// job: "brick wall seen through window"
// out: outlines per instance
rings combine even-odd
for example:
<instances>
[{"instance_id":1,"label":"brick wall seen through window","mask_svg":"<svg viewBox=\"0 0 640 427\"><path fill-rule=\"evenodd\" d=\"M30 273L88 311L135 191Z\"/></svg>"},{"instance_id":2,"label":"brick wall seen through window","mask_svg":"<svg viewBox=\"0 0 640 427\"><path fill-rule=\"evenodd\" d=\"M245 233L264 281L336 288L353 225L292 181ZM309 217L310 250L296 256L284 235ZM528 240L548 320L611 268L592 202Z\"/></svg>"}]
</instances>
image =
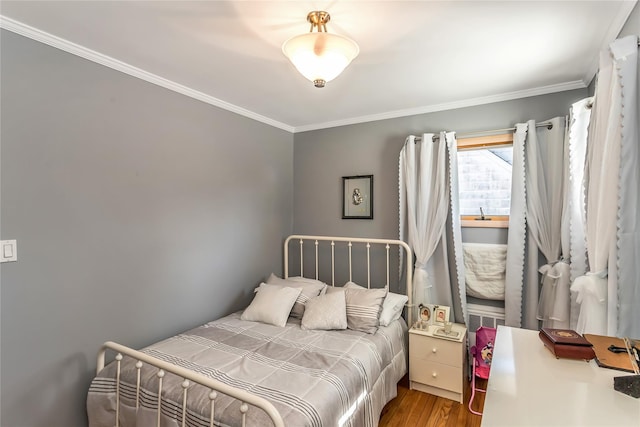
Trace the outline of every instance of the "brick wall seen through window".
<instances>
[{"instance_id":1,"label":"brick wall seen through window","mask_svg":"<svg viewBox=\"0 0 640 427\"><path fill-rule=\"evenodd\" d=\"M459 185L460 215L480 215L480 207L482 207L485 215L509 215L511 188L513 148L509 147L489 148L462 150L458 152Z\"/></svg>"}]
</instances>

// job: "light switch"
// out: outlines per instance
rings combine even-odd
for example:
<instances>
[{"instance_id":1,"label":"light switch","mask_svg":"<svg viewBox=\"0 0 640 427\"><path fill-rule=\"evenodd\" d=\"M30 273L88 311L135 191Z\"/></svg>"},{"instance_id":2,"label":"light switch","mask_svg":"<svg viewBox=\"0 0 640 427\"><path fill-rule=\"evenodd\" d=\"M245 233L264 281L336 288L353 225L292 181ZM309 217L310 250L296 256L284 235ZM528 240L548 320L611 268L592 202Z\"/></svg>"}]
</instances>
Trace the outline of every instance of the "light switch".
<instances>
[{"instance_id":1,"label":"light switch","mask_svg":"<svg viewBox=\"0 0 640 427\"><path fill-rule=\"evenodd\" d=\"M2 240L0 243L1 248L0 255L0 262L6 262L17 261L17 240Z\"/></svg>"}]
</instances>

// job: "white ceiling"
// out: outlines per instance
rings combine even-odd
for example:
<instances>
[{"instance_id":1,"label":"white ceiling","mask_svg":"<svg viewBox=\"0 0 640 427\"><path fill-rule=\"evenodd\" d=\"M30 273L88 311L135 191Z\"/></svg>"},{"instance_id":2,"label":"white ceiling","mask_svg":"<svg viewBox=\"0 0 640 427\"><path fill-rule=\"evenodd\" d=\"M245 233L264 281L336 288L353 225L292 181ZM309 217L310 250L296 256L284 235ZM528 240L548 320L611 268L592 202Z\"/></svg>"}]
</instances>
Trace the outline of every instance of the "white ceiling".
<instances>
[{"instance_id":1,"label":"white ceiling","mask_svg":"<svg viewBox=\"0 0 640 427\"><path fill-rule=\"evenodd\" d=\"M0 26L221 107L293 132L421 113L585 87L595 75L599 51L616 37L637 1L216 1L2 1ZM288 38L310 30L305 17L310 10L326 10L332 15L327 31L349 36L360 45L360 54L343 74L320 90L302 77L281 53L281 45Z\"/></svg>"}]
</instances>

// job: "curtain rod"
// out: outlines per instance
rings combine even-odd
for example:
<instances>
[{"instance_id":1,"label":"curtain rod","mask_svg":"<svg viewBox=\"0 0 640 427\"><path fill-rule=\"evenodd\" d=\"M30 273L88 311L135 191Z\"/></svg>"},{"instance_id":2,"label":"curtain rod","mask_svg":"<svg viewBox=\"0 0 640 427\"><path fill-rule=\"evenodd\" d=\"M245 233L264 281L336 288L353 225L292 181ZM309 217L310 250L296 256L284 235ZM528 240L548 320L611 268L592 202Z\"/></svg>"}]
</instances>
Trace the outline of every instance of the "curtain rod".
<instances>
[{"instance_id":1,"label":"curtain rod","mask_svg":"<svg viewBox=\"0 0 640 427\"><path fill-rule=\"evenodd\" d=\"M467 133L456 134L456 138L467 138L497 134L511 132L515 131L516 127L511 127L511 128L491 130L479 131ZM549 130L553 129L553 124L548 121L546 122L541 122L536 124L536 127L545 127ZM422 140L422 137L418 136L413 141L418 142ZM439 140L439 136L434 134L433 141Z\"/></svg>"}]
</instances>

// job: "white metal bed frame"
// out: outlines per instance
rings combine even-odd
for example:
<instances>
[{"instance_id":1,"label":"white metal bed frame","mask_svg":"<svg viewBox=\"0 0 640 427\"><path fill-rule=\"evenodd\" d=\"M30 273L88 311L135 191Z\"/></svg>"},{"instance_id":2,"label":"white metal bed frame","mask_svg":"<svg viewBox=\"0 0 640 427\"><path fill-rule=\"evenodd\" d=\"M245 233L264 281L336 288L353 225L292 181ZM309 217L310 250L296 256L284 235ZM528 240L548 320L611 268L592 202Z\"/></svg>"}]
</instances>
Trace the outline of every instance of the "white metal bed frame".
<instances>
[{"instance_id":1,"label":"white metal bed frame","mask_svg":"<svg viewBox=\"0 0 640 427\"><path fill-rule=\"evenodd\" d=\"M116 390L115 427L120 426L120 384L121 362L125 355L137 360L136 411L140 407L140 380L141 370L144 364L158 368L158 382L157 427L161 426L162 394L162 385L165 374L170 373L183 379L182 409L181 426L186 427L186 410L188 390L192 383L199 384L211 390L208 396L211 404L210 427L214 427L215 401L219 392L242 402L239 409L241 413L242 427L246 427L246 416L250 405L263 410L271 419L276 427L284 427L283 419L277 410L268 400L179 366L164 361L111 341L107 341L100 349L97 359L97 375L105 366L106 352L110 350L115 352L116 374ZM404 242L399 240L300 235L291 235L284 241L284 276L289 278L289 242L298 239L300 248L300 275L304 277L304 240L314 241L315 253L315 279L319 278L319 242L331 242L331 285L335 287L335 248L336 242L346 243L348 247L349 280L352 280L353 265L352 260L352 249L354 244L365 244L367 256L367 287L371 287L371 245L384 245L386 252L386 287L389 288L390 264L390 246L398 246L405 260L412 260L411 248ZM413 309L412 298L412 262L405 262L406 268L405 277L408 300L407 306L407 323L411 326Z\"/></svg>"}]
</instances>

